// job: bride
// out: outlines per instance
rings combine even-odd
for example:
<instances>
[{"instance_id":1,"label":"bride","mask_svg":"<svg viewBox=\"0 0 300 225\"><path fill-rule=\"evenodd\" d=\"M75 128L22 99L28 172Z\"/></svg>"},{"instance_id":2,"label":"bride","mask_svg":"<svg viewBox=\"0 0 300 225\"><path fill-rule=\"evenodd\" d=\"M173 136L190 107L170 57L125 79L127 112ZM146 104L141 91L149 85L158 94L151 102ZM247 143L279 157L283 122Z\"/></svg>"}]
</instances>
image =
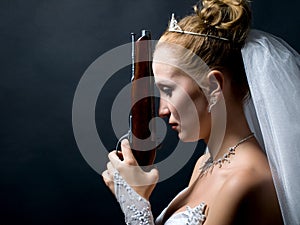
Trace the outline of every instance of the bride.
<instances>
[{"instance_id":1,"label":"bride","mask_svg":"<svg viewBox=\"0 0 300 225\"><path fill-rule=\"evenodd\" d=\"M195 13L177 22L173 14L168 29L161 37L155 49L153 60L153 70L156 84L161 94L159 116L168 118L170 126L177 131L181 141L188 142L203 139L207 145L207 151L196 163L188 187L178 194L154 222L149 201L150 196L158 179L158 170L154 168L146 172L139 167L131 151L128 140L123 140L121 145L122 157L115 151L109 153L109 163L102 175L106 184L115 195L125 215L126 224L163 224L167 225L192 224L218 225L241 224L271 225L282 224L300 224L299 218L299 177L295 176L299 155L296 151L299 147L297 137L299 133L299 107L294 102L300 99L299 55L280 39L259 31L249 31L251 13L246 0L203 0L195 9ZM287 106L286 98L293 103ZM287 118L295 118L289 122Z\"/></svg>"}]
</instances>

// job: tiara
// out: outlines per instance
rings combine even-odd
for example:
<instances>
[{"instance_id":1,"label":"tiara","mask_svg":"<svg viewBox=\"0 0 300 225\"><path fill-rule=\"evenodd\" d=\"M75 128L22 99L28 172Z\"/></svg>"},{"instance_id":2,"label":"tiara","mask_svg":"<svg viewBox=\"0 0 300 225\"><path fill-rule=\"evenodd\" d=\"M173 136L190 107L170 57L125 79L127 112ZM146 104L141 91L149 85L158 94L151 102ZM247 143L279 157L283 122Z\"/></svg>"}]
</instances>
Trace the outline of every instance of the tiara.
<instances>
[{"instance_id":1,"label":"tiara","mask_svg":"<svg viewBox=\"0 0 300 225\"><path fill-rule=\"evenodd\" d=\"M223 37L207 34L199 33L188 31L186 31L182 30L178 24L177 19L176 21L175 16L173 12L172 15L171 20L169 24L169 28L168 31L173 32L175 32L185 34L189 34L199 36L212 38L225 41L231 41L228 39Z\"/></svg>"}]
</instances>

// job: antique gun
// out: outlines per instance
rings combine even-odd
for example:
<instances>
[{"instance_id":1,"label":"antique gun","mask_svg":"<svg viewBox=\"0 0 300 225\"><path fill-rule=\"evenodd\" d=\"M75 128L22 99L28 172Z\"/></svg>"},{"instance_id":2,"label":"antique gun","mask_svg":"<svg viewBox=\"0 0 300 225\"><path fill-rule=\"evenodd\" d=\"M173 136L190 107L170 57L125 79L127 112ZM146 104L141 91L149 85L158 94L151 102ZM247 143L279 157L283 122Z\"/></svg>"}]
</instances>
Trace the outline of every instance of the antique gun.
<instances>
[{"instance_id":1,"label":"antique gun","mask_svg":"<svg viewBox=\"0 0 300 225\"><path fill-rule=\"evenodd\" d=\"M151 33L147 30L142 30L141 37L135 41L135 34L131 33L132 43L132 76L131 80L132 84L131 95L131 112L129 118L129 131L127 136L131 145L132 151L140 166L145 166L152 165L155 158L156 151L155 122L150 122L155 116L154 80L152 69L152 62Z\"/></svg>"}]
</instances>

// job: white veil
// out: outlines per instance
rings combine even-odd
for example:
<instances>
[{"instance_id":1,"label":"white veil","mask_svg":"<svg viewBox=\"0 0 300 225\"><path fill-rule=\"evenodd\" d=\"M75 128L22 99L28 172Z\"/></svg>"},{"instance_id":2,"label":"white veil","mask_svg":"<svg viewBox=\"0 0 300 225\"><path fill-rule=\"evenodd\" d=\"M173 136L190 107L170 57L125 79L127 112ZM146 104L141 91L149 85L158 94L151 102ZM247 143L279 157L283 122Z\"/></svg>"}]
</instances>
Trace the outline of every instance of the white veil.
<instances>
[{"instance_id":1,"label":"white veil","mask_svg":"<svg viewBox=\"0 0 300 225\"><path fill-rule=\"evenodd\" d=\"M258 140L266 152L270 165L280 205L283 218L286 225L300 225L300 71L300 58L298 53L290 47L287 43L280 39L267 33L255 30L252 30L250 33L242 52L246 73L250 89L251 99L245 107L247 119Z\"/></svg>"}]
</instances>

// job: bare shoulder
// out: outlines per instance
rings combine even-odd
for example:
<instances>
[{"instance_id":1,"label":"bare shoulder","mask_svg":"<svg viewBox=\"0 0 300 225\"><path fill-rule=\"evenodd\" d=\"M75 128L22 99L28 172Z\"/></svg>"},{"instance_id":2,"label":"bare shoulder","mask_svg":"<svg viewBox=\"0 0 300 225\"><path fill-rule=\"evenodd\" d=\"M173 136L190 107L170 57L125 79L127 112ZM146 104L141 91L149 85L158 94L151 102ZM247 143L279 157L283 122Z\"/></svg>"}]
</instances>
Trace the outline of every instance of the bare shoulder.
<instances>
[{"instance_id":1,"label":"bare shoulder","mask_svg":"<svg viewBox=\"0 0 300 225\"><path fill-rule=\"evenodd\" d=\"M249 143L238 155L235 159L235 164L231 168L227 174L226 179L223 186L222 191L229 192L234 191L237 196L243 196L249 193L261 193L262 190L274 189L272 175L266 155L262 151L259 146Z\"/></svg>"},{"instance_id":2,"label":"bare shoulder","mask_svg":"<svg viewBox=\"0 0 300 225\"><path fill-rule=\"evenodd\" d=\"M217 196L218 196L211 206L208 213L207 224L261 224L280 224L281 216L274 186L271 174L267 171L263 172L250 168L241 168L241 169L232 173L225 181ZM255 210L255 213L252 211Z\"/></svg>"},{"instance_id":3,"label":"bare shoulder","mask_svg":"<svg viewBox=\"0 0 300 225\"><path fill-rule=\"evenodd\" d=\"M237 202L238 201L244 198L250 194L252 195L254 194L258 194L263 193L263 191L270 189L274 189L274 187L271 173L267 170L268 171L259 171L253 168L242 168L230 174L224 183L220 192L225 195L228 194L233 194L234 192L234 199L235 197Z\"/></svg>"}]
</instances>

